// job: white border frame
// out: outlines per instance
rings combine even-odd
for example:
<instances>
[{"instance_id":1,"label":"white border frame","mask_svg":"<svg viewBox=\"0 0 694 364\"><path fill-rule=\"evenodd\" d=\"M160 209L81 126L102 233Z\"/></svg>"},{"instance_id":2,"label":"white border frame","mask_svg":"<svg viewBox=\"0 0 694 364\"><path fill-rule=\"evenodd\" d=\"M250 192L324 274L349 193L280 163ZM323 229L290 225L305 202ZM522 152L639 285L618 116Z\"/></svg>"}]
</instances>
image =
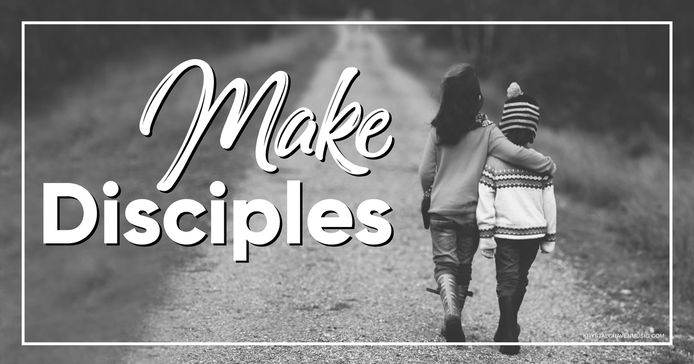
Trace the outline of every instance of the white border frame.
<instances>
[{"instance_id":1,"label":"white border frame","mask_svg":"<svg viewBox=\"0 0 694 364\"><path fill-rule=\"evenodd\" d=\"M21 346L28 346L238 346L490 346L509 345L532 346L673 346L673 95L673 21L667 21L21 21L21 28L21 175L21 311ZM118 342L31 342L26 340L25 321L25 168L25 29L27 25L200 25L334 25L332 24L345 25L662 25L668 26L669 34L669 244L669 341L643 342L522 342L510 344L503 344L492 342L470 342L460 343L438 342Z\"/></svg>"}]
</instances>

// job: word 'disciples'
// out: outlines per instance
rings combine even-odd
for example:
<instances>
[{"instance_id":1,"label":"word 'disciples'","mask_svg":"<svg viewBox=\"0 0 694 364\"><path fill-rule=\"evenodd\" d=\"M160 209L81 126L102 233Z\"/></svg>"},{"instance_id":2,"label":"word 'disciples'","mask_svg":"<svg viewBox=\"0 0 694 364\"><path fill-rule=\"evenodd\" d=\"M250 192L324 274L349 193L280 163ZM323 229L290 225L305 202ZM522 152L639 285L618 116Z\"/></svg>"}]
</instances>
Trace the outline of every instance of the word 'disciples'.
<instances>
[{"instance_id":1,"label":"word 'disciples'","mask_svg":"<svg viewBox=\"0 0 694 364\"><path fill-rule=\"evenodd\" d=\"M82 243L93 235L99 222L99 207L93 195L80 185L69 183L44 183L43 191L44 199L43 219L44 245L74 245ZM163 230L172 241L183 246L194 246L200 244L209 236L212 245L227 245L227 202L223 199L228 189L220 180L210 184L210 193L214 198L210 203L210 209L194 199L180 199L170 204L163 213ZM281 214L274 204L264 199L236 200L232 202L233 215L232 232L234 262L248 262L248 245L263 246L270 245L278 239L283 226ZM326 246L341 246L353 238L342 229L355 229L354 215L346 203L333 199L325 199L314 204L308 212L306 222L307 228L313 239ZM150 246L159 242L162 236L162 227L154 217L162 208L149 199L136 199L127 204L124 211L124 218L133 227L121 235L135 246ZM387 244L393 238L393 229L389 222L382 217L392 211L386 202L376 199L368 199L357 205L356 218L365 227L353 235L365 245L380 246ZM301 181L292 180L287 182L286 219L287 245L302 245L303 200ZM120 187L112 180L103 185L103 192L107 198L103 203L103 235L105 245L120 245L120 203L116 199L120 193ZM61 229L59 225L59 201L64 198L73 198L81 205L82 219L74 228ZM181 218L186 215L192 216L196 221L210 211L210 234L195 227L184 231L179 225ZM248 224L253 215L263 215L266 224L260 231L254 231Z\"/></svg>"}]
</instances>

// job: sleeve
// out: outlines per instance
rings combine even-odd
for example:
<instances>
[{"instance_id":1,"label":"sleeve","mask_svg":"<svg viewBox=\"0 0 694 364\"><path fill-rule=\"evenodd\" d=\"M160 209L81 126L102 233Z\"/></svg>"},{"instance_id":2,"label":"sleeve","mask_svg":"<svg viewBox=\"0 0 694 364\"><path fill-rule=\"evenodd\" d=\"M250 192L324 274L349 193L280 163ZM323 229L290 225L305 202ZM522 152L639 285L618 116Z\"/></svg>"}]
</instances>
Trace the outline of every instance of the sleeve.
<instances>
[{"instance_id":1,"label":"sleeve","mask_svg":"<svg viewBox=\"0 0 694 364\"><path fill-rule=\"evenodd\" d=\"M548 253L553 251L556 242L557 222L556 202L553 183L551 178L547 181L547 185L543 190L543 206L545 218L547 222L547 234L541 247L543 252Z\"/></svg>"},{"instance_id":2,"label":"sleeve","mask_svg":"<svg viewBox=\"0 0 694 364\"><path fill-rule=\"evenodd\" d=\"M480 234L480 240L479 249L492 249L496 248L496 244L494 240L495 230L495 221L496 213L494 205L495 203L496 187L494 171L489 165L486 165L483 171L482 176L478 185L479 196L476 213L476 217Z\"/></svg>"},{"instance_id":3,"label":"sleeve","mask_svg":"<svg viewBox=\"0 0 694 364\"><path fill-rule=\"evenodd\" d=\"M434 141L435 135L433 127L427 138L419 168L419 174L422 190L425 191L433 184L436 172L436 157L435 150L436 146Z\"/></svg>"},{"instance_id":4,"label":"sleeve","mask_svg":"<svg viewBox=\"0 0 694 364\"><path fill-rule=\"evenodd\" d=\"M496 126L493 126L491 131L488 154L494 156L511 164L539 173L552 176L556 171L556 166L552 159L537 152L517 145L508 140Z\"/></svg>"}]
</instances>

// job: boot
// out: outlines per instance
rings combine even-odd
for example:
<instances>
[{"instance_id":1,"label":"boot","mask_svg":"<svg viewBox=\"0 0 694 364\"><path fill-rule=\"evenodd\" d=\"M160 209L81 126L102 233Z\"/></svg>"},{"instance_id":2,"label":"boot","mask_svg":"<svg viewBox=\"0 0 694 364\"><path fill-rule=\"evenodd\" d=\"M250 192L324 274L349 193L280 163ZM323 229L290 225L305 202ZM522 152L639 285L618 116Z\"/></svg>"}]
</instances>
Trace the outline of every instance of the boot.
<instances>
[{"instance_id":1,"label":"boot","mask_svg":"<svg viewBox=\"0 0 694 364\"><path fill-rule=\"evenodd\" d=\"M437 280L439 287L441 300L443 305L444 315L444 326L441 331L442 334L448 342L465 342L465 337L461 326L460 311L461 313L457 295L456 288L455 275L444 273L439 276Z\"/></svg>"},{"instance_id":2,"label":"boot","mask_svg":"<svg viewBox=\"0 0 694 364\"><path fill-rule=\"evenodd\" d=\"M514 296L499 296L498 299L500 316L499 323L494 339L497 342L518 342L517 318L515 309L516 309L514 302ZM499 350L502 354L511 355L519 354L520 346L500 346Z\"/></svg>"},{"instance_id":3,"label":"boot","mask_svg":"<svg viewBox=\"0 0 694 364\"><path fill-rule=\"evenodd\" d=\"M521 291L517 291L513 296L514 315L516 318L516 330L515 337L519 337L521 330L521 328L517 321L518 313L526 292L525 290ZM502 342L500 335L501 335L500 327L501 329L501 316L500 314L499 324L494 336L494 342Z\"/></svg>"},{"instance_id":4,"label":"boot","mask_svg":"<svg viewBox=\"0 0 694 364\"><path fill-rule=\"evenodd\" d=\"M514 307L515 315L516 319L518 317L518 313L523 301L526 291L527 290L520 290L515 293L514 298ZM519 324L517 322L516 326L517 332L516 337L520 337L521 328Z\"/></svg>"}]
</instances>

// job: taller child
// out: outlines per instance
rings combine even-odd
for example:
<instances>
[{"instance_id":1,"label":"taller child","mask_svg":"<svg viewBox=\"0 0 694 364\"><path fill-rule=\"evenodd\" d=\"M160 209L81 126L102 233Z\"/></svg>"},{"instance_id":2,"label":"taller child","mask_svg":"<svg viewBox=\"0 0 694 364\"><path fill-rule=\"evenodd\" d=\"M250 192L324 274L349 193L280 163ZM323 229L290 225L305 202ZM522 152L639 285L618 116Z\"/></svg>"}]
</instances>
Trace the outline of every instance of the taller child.
<instances>
[{"instance_id":1,"label":"taller child","mask_svg":"<svg viewBox=\"0 0 694 364\"><path fill-rule=\"evenodd\" d=\"M473 67L468 64L456 64L450 68L442 81L440 107L431 123L433 127L430 131L425 145L419 172L422 188L425 192L430 189L431 201L429 209L434 265L434 277L439 288L444 314L444 324L441 332L447 341L461 342L466 340L461 324L461 316L470 283L472 260L479 243L479 234L476 218L476 211L478 196L478 185L488 154L525 169L552 176L556 170L554 162L548 157L510 142L492 121L480 112L483 102L479 81Z\"/></svg>"}]
</instances>

